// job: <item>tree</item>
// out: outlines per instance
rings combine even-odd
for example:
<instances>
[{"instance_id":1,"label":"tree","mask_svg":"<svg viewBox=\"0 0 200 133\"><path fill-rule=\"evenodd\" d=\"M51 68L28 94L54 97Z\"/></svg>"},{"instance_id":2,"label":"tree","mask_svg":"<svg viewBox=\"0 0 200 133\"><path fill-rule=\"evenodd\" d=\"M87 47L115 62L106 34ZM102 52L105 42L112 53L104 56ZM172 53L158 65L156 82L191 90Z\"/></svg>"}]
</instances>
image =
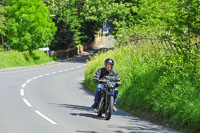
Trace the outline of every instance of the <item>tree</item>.
<instances>
[{"instance_id":1,"label":"tree","mask_svg":"<svg viewBox=\"0 0 200 133\"><path fill-rule=\"evenodd\" d=\"M82 23L83 21L81 16L80 15L81 10L82 12L82 8L84 1L80 0L70 0L72 1L64 0L57 0L53 2L53 0L44 0L44 2L48 7L51 13L55 15L54 19L53 19L56 24L58 31L56 32L55 39L52 43L51 47L54 49L64 49L78 45L83 44L83 40L85 37L85 35L83 33L83 31L84 27L82 27Z\"/></svg>"},{"instance_id":2,"label":"tree","mask_svg":"<svg viewBox=\"0 0 200 133\"><path fill-rule=\"evenodd\" d=\"M195 32L196 35L199 34L199 4L199 0L170 0L166 1L160 0L69 0L56 0L53 5L53 0L44 0L53 14L57 14L54 20L59 29L55 37L54 46L62 45L68 47L72 46L86 43L94 39L95 32L102 28L104 20L110 20L114 24L116 36L121 35L125 33L125 37L129 34L135 36L146 36L150 35L156 37L167 37L169 38L168 34L171 33L171 38L176 38L177 41L179 35L180 40L184 40L184 38L180 38L184 32L187 32L187 38Z\"/></svg>"},{"instance_id":3,"label":"tree","mask_svg":"<svg viewBox=\"0 0 200 133\"><path fill-rule=\"evenodd\" d=\"M168 35L172 41L180 45L185 45L189 47L190 47L191 43L192 40L196 38L200 35L200 4L198 0L183 0L178 2L177 2L175 6L174 5L173 13L174 13L169 20L169 22L167 26L167 30L170 31L170 35L169 33Z\"/></svg>"},{"instance_id":4,"label":"tree","mask_svg":"<svg viewBox=\"0 0 200 133\"><path fill-rule=\"evenodd\" d=\"M4 15L5 15L5 10L4 6L0 4L0 44L4 44L4 36L6 35L5 31L6 33L6 19Z\"/></svg>"},{"instance_id":5,"label":"tree","mask_svg":"<svg viewBox=\"0 0 200 133\"><path fill-rule=\"evenodd\" d=\"M58 27L58 31L56 32L55 39L53 42L52 47L55 49L59 49L66 48L81 44L86 44L94 39L95 32L102 28L104 20L109 20L114 23L116 31L123 27L128 27L131 25L135 25L133 24L138 23L138 21L135 16L138 15L132 10L132 6L137 7L135 6L139 6L139 0L136 1L134 0L128 2L124 1L123 2L112 0L69 0L71 1L65 0L55 0L57 1L49 0L44 0L45 3L48 7L51 12L51 14L55 14L54 21L55 22L57 27Z\"/></svg>"},{"instance_id":6,"label":"tree","mask_svg":"<svg viewBox=\"0 0 200 133\"><path fill-rule=\"evenodd\" d=\"M19 51L38 49L36 48L48 46L50 44L56 30L55 24L53 23L51 19L50 14L47 8L43 3L42 0L11 0L7 1L5 0L7 7L6 9L7 13L8 25L7 23L8 30L7 39L7 43L10 44L12 49L21 50Z\"/></svg>"}]
</instances>

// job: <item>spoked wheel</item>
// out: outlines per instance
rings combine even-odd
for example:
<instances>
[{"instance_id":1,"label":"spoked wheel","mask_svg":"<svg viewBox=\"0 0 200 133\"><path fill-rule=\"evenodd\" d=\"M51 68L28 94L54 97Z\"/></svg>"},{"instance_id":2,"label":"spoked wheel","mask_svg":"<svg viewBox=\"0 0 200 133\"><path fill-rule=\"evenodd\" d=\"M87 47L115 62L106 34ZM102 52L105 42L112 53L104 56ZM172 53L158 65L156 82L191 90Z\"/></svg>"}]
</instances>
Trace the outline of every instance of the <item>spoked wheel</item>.
<instances>
[{"instance_id":1,"label":"spoked wheel","mask_svg":"<svg viewBox=\"0 0 200 133\"><path fill-rule=\"evenodd\" d=\"M105 115L105 119L108 120L110 119L113 111L113 104L114 100L113 96L110 96L109 104L106 110Z\"/></svg>"}]
</instances>

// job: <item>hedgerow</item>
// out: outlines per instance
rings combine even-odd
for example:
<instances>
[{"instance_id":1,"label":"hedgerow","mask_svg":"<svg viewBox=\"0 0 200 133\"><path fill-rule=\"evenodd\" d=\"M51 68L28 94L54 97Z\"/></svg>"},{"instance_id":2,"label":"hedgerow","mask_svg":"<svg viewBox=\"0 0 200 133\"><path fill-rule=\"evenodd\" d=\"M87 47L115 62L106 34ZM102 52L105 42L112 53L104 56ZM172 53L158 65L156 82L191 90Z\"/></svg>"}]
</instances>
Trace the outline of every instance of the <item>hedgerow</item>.
<instances>
[{"instance_id":1,"label":"hedgerow","mask_svg":"<svg viewBox=\"0 0 200 133\"><path fill-rule=\"evenodd\" d=\"M104 60L109 57L115 59L115 64L114 68L120 73L121 80L125 85L119 88L119 96L118 105L122 108L130 112L136 112L140 113L143 112L153 114L156 118L161 120L165 123L169 123L175 127L187 131L195 132L200 131L200 100L199 96L200 82L200 60L198 52L194 55L194 53L186 59L184 55L179 54L172 54L165 51L159 51L154 49L149 45L145 45L141 46L128 46L117 48L115 50L102 53L99 53L93 57L91 57L91 61L87 62L87 66L85 70L85 86L94 92L96 89L96 84L92 81L94 74L99 67L104 67Z\"/></svg>"}]
</instances>

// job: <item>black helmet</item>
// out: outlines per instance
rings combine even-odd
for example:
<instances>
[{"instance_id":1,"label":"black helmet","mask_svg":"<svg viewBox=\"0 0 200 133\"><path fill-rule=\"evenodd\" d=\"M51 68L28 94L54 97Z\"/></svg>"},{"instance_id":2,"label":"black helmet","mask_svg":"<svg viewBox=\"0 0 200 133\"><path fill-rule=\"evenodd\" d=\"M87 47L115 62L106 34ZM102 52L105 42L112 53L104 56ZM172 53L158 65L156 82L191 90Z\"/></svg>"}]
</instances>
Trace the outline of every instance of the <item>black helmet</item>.
<instances>
[{"instance_id":1,"label":"black helmet","mask_svg":"<svg viewBox=\"0 0 200 133\"><path fill-rule=\"evenodd\" d=\"M105 61L105 68L109 62L112 66L113 68L114 66L114 60L110 58L107 58Z\"/></svg>"}]
</instances>

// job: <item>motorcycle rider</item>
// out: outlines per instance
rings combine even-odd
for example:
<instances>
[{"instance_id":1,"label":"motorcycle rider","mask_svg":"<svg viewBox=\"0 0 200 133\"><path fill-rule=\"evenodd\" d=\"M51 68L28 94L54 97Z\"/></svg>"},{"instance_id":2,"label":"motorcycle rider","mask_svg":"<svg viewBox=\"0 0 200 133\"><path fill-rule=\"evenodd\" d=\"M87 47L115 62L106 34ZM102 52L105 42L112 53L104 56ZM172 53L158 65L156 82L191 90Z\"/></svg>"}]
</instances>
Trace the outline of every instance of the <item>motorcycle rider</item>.
<instances>
[{"instance_id":1,"label":"motorcycle rider","mask_svg":"<svg viewBox=\"0 0 200 133\"><path fill-rule=\"evenodd\" d=\"M93 80L96 84L97 82L98 84L99 80L104 79L105 76L112 76L116 77L116 82L120 82L119 73L115 70L113 69L114 65L114 60L110 58L107 58L105 61L105 67L103 68L98 69L94 76ZM94 103L91 107L94 109L97 108L98 103L100 100L100 94L101 90L104 86L104 85L99 83L97 86L96 92L95 94ZM118 96L118 90L116 87L114 90L114 102L113 111L115 112L117 111L116 104Z\"/></svg>"}]
</instances>

